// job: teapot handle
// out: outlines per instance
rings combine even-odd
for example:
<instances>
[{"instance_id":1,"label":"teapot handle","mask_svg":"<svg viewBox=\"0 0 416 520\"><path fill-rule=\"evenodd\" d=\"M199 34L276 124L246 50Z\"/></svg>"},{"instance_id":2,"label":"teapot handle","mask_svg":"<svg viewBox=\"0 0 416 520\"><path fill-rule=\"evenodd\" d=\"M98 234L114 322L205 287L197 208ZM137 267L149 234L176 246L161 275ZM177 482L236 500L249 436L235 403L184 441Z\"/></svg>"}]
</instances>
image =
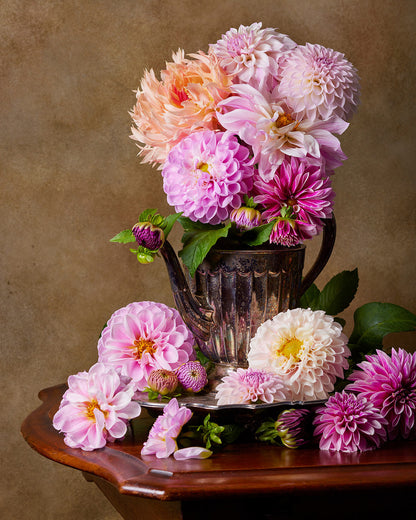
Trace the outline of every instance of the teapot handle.
<instances>
[{"instance_id":1,"label":"teapot handle","mask_svg":"<svg viewBox=\"0 0 416 520\"><path fill-rule=\"evenodd\" d=\"M317 277L321 272L327 263L333 250L336 236L336 223L334 213L331 218L322 220L324 224L322 242L318 256L313 265L302 281L300 288L299 297L303 295L305 291L309 288Z\"/></svg>"}]
</instances>

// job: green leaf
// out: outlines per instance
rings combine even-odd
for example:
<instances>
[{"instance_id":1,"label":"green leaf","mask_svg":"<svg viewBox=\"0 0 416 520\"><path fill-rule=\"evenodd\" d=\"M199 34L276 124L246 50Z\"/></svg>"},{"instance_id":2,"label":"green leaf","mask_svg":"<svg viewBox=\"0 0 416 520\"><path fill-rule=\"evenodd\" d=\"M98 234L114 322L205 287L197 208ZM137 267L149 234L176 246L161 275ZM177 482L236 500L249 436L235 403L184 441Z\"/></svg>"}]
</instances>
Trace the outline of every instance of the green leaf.
<instances>
[{"instance_id":1,"label":"green leaf","mask_svg":"<svg viewBox=\"0 0 416 520\"><path fill-rule=\"evenodd\" d=\"M319 298L320 292L316 285L312 284L305 292L301 297L300 300L300 307L307 309L307 308L311 308L311 310L318 310L318 307L316 306L316 302Z\"/></svg>"},{"instance_id":2,"label":"green leaf","mask_svg":"<svg viewBox=\"0 0 416 520\"><path fill-rule=\"evenodd\" d=\"M124 243L128 243L135 242L135 238L131 229L127 229L127 230L122 231L109 240L111 241L110 242Z\"/></svg>"},{"instance_id":3,"label":"green leaf","mask_svg":"<svg viewBox=\"0 0 416 520\"><path fill-rule=\"evenodd\" d=\"M354 328L350 338L350 343L360 345L361 353L366 353L373 348L381 348L383 338L388 334L396 332L404 332L416 330L416 315L402 307L389 303L380 303L375 302L365 304L357 309L354 314Z\"/></svg>"},{"instance_id":4,"label":"green leaf","mask_svg":"<svg viewBox=\"0 0 416 520\"><path fill-rule=\"evenodd\" d=\"M150 222L152 218L155 214L157 211L157 209L146 209L140 214L139 218L139 222Z\"/></svg>"},{"instance_id":5,"label":"green leaf","mask_svg":"<svg viewBox=\"0 0 416 520\"><path fill-rule=\"evenodd\" d=\"M231 222L226 225L218 228L213 226L209 226L209 230L205 228L186 233L186 237L183 248L179 253L179 255L184 263L190 271L191 276L193 276L197 268L202 262L213 245L222 237L226 237L231 226Z\"/></svg>"},{"instance_id":6,"label":"green leaf","mask_svg":"<svg viewBox=\"0 0 416 520\"><path fill-rule=\"evenodd\" d=\"M165 238L167 238L173 226L178 219L181 215L183 213L177 213L175 214L171 214L164 218L164 221L162 226L160 227L163 229Z\"/></svg>"},{"instance_id":7,"label":"green leaf","mask_svg":"<svg viewBox=\"0 0 416 520\"><path fill-rule=\"evenodd\" d=\"M316 302L317 308L324 311L328 314L334 316L338 314L348 307L355 295L358 287L358 270L354 269L353 271L344 271L334 276L325 286L321 292Z\"/></svg>"},{"instance_id":8,"label":"green leaf","mask_svg":"<svg viewBox=\"0 0 416 520\"><path fill-rule=\"evenodd\" d=\"M269 240L272 229L274 225L274 221L268 223L251 229L243 234L241 238L243 242L250 246L255 246L260 245Z\"/></svg>"}]
</instances>

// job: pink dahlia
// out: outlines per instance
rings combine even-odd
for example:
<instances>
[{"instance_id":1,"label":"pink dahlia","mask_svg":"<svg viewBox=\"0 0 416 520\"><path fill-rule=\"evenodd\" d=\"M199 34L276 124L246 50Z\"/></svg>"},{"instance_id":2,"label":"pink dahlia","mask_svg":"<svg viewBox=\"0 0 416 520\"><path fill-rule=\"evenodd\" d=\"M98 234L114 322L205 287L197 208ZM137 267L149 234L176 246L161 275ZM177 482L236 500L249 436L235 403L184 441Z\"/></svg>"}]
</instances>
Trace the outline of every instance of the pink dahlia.
<instances>
[{"instance_id":1,"label":"pink dahlia","mask_svg":"<svg viewBox=\"0 0 416 520\"><path fill-rule=\"evenodd\" d=\"M177 212L181 212L192 220L205 223L216 224L227 219L233 209L241 206L243 196L252 188L254 167L249 156L249 151L247 147L240 145L236 137L228 133L208 131L195 133L185 138L171 150L163 168L162 175L164 179L163 186L169 204L175 207Z\"/></svg>"},{"instance_id":2,"label":"pink dahlia","mask_svg":"<svg viewBox=\"0 0 416 520\"><path fill-rule=\"evenodd\" d=\"M163 396L171 394L175 391L178 385L178 379L174 371L171 371L163 369L156 369L151 372L148 379L147 384L152 391L157 393Z\"/></svg>"},{"instance_id":3,"label":"pink dahlia","mask_svg":"<svg viewBox=\"0 0 416 520\"><path fill-rule=\"evenodd\" d=\"M158 417L154 423L149 433L147 441L145 442L141 451L141 455L156 455L157 458L167 458L178 449L176 440L185 424L189 421L192 415L191 411L185 407L180 407L176 398L172 398L164 408L163 414Z\"/></svg>"},{"instance_id":4,"label":"pink dahlia","mask_svg":"<svg viewBox=\"0 0 416 520\"><path fill-rule=\"evenodd\" d=\"M299 220L292 216L288 217L285 216L277 218L271 232L269 240L272 243L286 247L292 247L304 242L304 240L312 238L317 232L317 225L314 223L310 223Z\"/></svg>"},{"instance_id":5,"label":"pink dahlia","mask_svg":"<svg viewBox=\"0 0 416 520\"><path fill-rule=\"evenodd\" d=\"M258 329L251 341L248 356L249 366L256 370L266 369L278 375L290 390L290 399L304 401L324 399L333 391L335 382L337 377L343 378L345 369L349 367L346 359L350 354L347 344L348 339L342 332L342 327L330 316L321 311L297 308L277 314L273 319L265 321Z\"/></svg>"},{"instance_id":6,"label":"pink dahlia","mask_svg":"<svg viewBox=\"0 0 416 520\"><path fill-rule=\"evenodd\" d=\"M261 88L265 86L272 87L270 80L274 79L275 84L279 68L279 61L284 53L296 47L296 43L287 36L278 32L272 28L262 29L262 23L254 23L249 26L240 25L238 29L232 28L225 33L220 40L210 46L210 53L216 55L222 68L238 83L250 83Z\"/></svg>"},{"instance_id":7,"label":"pink dahlia","mask_svg":"<svg viewBox=\"0 0 416 520\"><path fill-rule=\"evenodd\" d=\"M390 440L400 436L406 439L416 437L416 353L409 353L402 349L392 349L391 356L387 355L384 351L378 349L375 355L366 356L366 360L358 364L359 370L355 370L349 378L353 383L347 385L346 389L357 392L359 396L368 398L380 412L387 421L387 429Z\"/></svg>"},{"instance_id":8,"label":"pink dahlia","mask_svg":"<svg viewBox=\"0 0 416 520\"><path fill-rule=\"evenodd\" d=\"M182 319L177 310L160 303L145 301L143 302L135 302L117 311L112 315L102 333L98 343L99 361L113 366L120 369L122 373L132 379L137 390L142 390L147 386L147 382L152 370L158 369L173 370L182 364L195 357L193 346L194 338Z\"/></svg>"},{"instance_id":9,"label":"pink dahlia","mask_svg":"<svg viewBox=\"0 0 416 520\"><path fill-rule=\"evenodd\" d=\"M256 195L253 200L265 208L262 214L263 218L268 222L280 217L282 208L291 209L292 217L298 221L305 224L308 238L319 233L323 225L321 218L331 218L333 202L335 195L331 185L331 178L323 175L320 166L304 158L299 159L292 157L284 160L279 167L274 177L267 182L260 178L255 183Z\"/></svg>"},{"instance_id":10,"label":"pink dahlia","mask_svg":"<svg viewBox=\"0 0 416 520\"><path fill-rule=\"evenodd\" d=\"M233 95L218 104L218 120L224 128L238 135L242 141L251 146L254 154L254 161L258 163L259 174L266 181L270 180L274 175L277 169L287 156L300 157L310 156L322 160L328 173L340 164L345 157L340 147L339 141L332 133L342 134L349 125L336 115L324 121L301 118L296 116L283 100L276 99L267 93L262 93L249 85L238 84L232 86Z\"/></svg>"},{"instance_id":11,"label":"pink dahlia","mask_svg":"<svg viewBox=\"0 0 416 520\"><path fill-rule=\"evenodd\" d=\"M177 368L175 372L179 382L186 391L196 392L195 393L199 392L207 385L208 381L207 375L206 371L204 367L200 362L196 361L189 361Z\"/></svg>"},{"instance_id":12,"label":"pink dahlia","mask_svg":"<svg viewBox=\"0 0 416 520\"><path fill-rule=\"evenodd\" d=\"M347 452L364 451L379 447L386 438L385 426L387 422L372 403L365 398L350 394L344 391L330 397L324 407L319 409L314 420L315 428L314 435L320 436L319 447L323 450L329 450Z\"/></svg>"},{"instance_id":13,"label":"pink dahlia","mask_svg":"<svg viewBox=\"0 0 416 520\"><path fill-rule=\"evenodd\" d=\"M230 214L230 220L236 224L237 228L243 231L248 230L261 225L262 223L262 217L261 212L256 209L251 207L241 206L240 208L232 210Z\"/></svg>"},{"instance_id":14,"label":"pink dahlia","mask_svg":"<svg viewBox=\"0 0 416 520\"><path fill-rule=\"evenodd\" d=\"M68 390L64 393L59 409L53 418L53 427L65 434L64 441L70 448L80 448L85 451L89 451L104 447L107 441L123 438L126 433L128 420L140 415L141 409L138 403L132 401L134 390L132 385L123 383L121 378L114 368L105 365L101 363L97 363L90 368L89 372L81 372L68 378Z\"/></svg>"},{"instance_id":15,"label":"pink dahlia","mask_svg":"<svg viewBox=\"0 0 416 520\"><path fill-rule=\"evenodd\" d=\"M145 163L158 164L164 162L170 150L174 146L186 136L198 130L205 129L213 130L219 128L216 116L216 105L230 94L229 88L231 81L219 65L217 58L213 55L207 55L201 52L189 56L193 59L185 58L183 50L179 49L173 56L173 62L166 63L166 70L161 71L161 82L157 79L153 70L146 71L141 82L141 89L137 89L137 102L131 115L135 124L132 128L132 138L141 143L139 155Z\"/></svg>"},{"instance_id":16,"label":"pink dahlia","mask_svg":"<svg viewBox=\"0 0 416 520\"><path fill-rule=\"evenodd\" d=\"M359 101L359 79L356 70L350 62L340 53L320 45L313 45L308 43L304 46L299 46L287 54L280 73L280 82L275 93L280 99L285 99L296 118L321 119L325 120L334 115L338 116L348 121L355 111Z\"/></svg>"},{"instance_id":17,"label":"pink dahlia","mask_svg":"<svg viewBox=\"0 0 416 520\"><path fill-rule=\"evenodd\" d=\"M244 369L239 368L234 372L230 372L227 376L223 377L222 381L216 388L216 398L218 401L218 405L237 404L246 404L255 403L259 401L270 403L277 401L284 401L288 399L288 393L280 377L273 373L263 370Z\"/></svg>"}]
</instances>

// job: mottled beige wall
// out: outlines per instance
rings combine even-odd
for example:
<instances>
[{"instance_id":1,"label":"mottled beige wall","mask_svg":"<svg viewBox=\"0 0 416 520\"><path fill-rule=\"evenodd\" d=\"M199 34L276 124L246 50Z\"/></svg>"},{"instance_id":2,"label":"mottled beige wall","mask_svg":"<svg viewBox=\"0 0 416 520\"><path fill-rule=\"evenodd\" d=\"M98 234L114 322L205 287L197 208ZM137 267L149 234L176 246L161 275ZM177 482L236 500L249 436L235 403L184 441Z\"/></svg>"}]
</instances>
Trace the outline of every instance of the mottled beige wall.
<instances>
[{"instance_id":1,"label":"mottled beige wall","mask_svg":"<svg viewBox=\"0 0 416 520\"><path fill-rule=\"evenodd\" d=\"M342 142L349 159L336 173L338 237L334 254L317 285L321 285L335 273L358 266L361 281L355 307L367 301L389 301L415 310L415 151L415 1L386 0L360 1L322 0L174 0L1 0L0 5L0 158L1 264L2 370L3 387L1 436L3 493L0 516L6 519L109 519L118 517L91 484L87 484L78 472L46 460L30 449L18 434L21 420L38 405L38 390L65 381L70 374L87 368L96 361L96 344L100 330L113 311L134 300L156 299L169 305L173 303L163 263L141 267L126 248L108 242L116 232L133 224L140 210L148 206L167 210L158 171L139 164L133 142L129 138L129 110L134 103L134 93L145 66L159 70L178 46L190 53L215 41L227 28L257 21L285 32L299 43L319 43L343 52L358 67L362 81L362 104ZM414 335L405 335L402 341L413 346Z\"/></svg>"}]
</instances>

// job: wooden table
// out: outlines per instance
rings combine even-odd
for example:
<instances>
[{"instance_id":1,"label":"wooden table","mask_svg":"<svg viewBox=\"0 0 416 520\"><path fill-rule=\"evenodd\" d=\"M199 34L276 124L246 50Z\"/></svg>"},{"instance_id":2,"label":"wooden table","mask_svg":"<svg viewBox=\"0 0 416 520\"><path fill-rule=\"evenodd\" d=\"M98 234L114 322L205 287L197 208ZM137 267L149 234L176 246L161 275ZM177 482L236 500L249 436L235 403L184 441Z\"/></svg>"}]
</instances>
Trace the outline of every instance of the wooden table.
<instances>
[{"instance_id":1,"label":"wooden table","mask_svg":"<svg viewBox=\"0 0 416 520\"><path fill-rule=\"evenodd\" d=\"M154 457L140 457L140 451L152 420L147 414L135 420L135 428L123 441L108 445L102 449L91 452L68 448L63 441L63 436L54 429L51 422L66 386L60 385L43 390L38 394L43 404L26 418L20 430L30 446L44 456L82 471L87 481L94 482L125 519L198 519L248 519L259 520L299 518L337 520L346 518L355 520L361 518L375 519L396 517L403 511L411 511L405 518L416 518L416 441L392 442L375 451L351 454L321 451L315 448L293 450L256 443L230 445L209 459L201 460L176 461L172 458L159 460Z\"/></svg>"}]
</instances>

